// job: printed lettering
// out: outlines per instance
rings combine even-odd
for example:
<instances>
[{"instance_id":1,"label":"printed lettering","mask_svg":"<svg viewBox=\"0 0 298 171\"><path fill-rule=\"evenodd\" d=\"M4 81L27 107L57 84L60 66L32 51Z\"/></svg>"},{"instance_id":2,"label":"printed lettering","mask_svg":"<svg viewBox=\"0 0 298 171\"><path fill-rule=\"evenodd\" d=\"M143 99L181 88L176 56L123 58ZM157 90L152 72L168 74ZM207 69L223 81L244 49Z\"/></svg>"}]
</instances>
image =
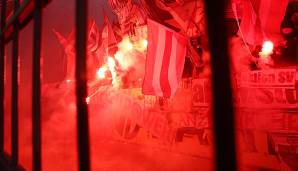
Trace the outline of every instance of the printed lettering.
<instances>
[{"instance_id":1,"label":"printed lettering","mask_svg":"<svg viewBox=\"0 0 298 171\"><path fill-rule=\"evenodd\" d=\"M278 77L279 75L279 80L278 78L279 83L284 83L286 79L285 77L285 73L283 72L279 72Z\"/></svg>"},{"instance_id":2,"label":"printed lettering","mask_svg":"<svg viewBox=\"0 0 298 171\"><path fill-rule=\"evenodd\" d=\"M286 78L287 82L291 83L295 78L295 72L287 72L286 74Z\"/></svg>"},{"instance_id":3,"label":"printed lettering","mask_svg":"<svg viewBox=\"0 0 298 171\"><path fill-rule=\"evenodd\" d=\"M257 100L258 100L263 103L268 104L272 103L274 98L273 97L273 93L269 90L265 89L261 89L257 92L259 92L257 98L256 96Z\"/></svg>"},{"instance_id":4,"label":"printed lettering","mask_svg":"<svg viewBox=\"0 0 298 171\"><path fill-rule=\"evenodd\" d=\"M286 102L285 98L284 97L283 89L279 88L275 89L274 88L275 98L276 102L279 103L285 104Z\"/></svg>"},{"instance_id":5,"label":"printed lettering","mask_svg":"<svg viewBox=\"0 0 298 171\"><path fill-rule=\"evenodd\" d=\"M293 89L287 89L285 90L286 98L289 104L295 104L297 102L296 99L295 94L295 90Z\"/></svg>"}]
</instances>

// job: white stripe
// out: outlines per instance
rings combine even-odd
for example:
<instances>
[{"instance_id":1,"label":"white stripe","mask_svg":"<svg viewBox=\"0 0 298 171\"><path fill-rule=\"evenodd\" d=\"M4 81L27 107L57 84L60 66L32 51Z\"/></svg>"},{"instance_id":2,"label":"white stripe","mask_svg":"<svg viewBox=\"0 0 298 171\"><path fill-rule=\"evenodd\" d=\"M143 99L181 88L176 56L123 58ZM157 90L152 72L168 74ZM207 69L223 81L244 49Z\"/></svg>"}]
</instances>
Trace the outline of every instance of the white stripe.
<instances>
[{"instance_id":1,"label":"white stripe","mask_svg":"<svg viewBox=\"0 0 298 171\"><path fill-rule=\"evenodd\" d=\"M161 89L160 82L160 76L162 65L163 58L164 54L165 44L166 43L165 38L166 35L165 30L157 25L155 26L159 27L158 32L158 39L156 52L155 59L154 69L152 85L154 89L156 95L161 96L163 96L163 93Z\"/></svg>"},{"instance_id":2,"label":"white stripe","mask_svg":"<svg viewBox=\"0 0 298 171\"><path fill-rule=\"evenodd\" d=\"M177 74L176 70L176 66L177 52L176 54L177 48L177 40L174 35L172 38L172 46L170 59L168 75L168 78L171 89L171 97L173 96L176 91L175 90L177 89L178 85Z\"/></svg>"}]
</instances>

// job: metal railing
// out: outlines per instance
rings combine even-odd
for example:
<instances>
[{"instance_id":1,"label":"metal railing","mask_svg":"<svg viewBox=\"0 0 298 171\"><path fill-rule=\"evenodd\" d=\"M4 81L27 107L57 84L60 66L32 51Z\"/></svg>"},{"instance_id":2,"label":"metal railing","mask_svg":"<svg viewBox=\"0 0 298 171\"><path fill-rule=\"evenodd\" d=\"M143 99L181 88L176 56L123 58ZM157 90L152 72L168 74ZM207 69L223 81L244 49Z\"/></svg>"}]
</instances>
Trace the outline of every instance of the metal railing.
<instances>
[{"instance_id":1,"label":"metal railing","mask_svg":"<svg viewBox=\"0 0 298 171\"><path fill-rule=\"evenodd\" d=\"M236 155L235 130L233 105L231 79L229 63L230 59L228 53L227 42L227 32L226 27L224 21L224 13L225 5L227 5L230 0L205 0L208 29L209 43L210 47L211 59L212 81L212 91L213 101L212 105L213 113L212 120L213 118L214 136L214 146L215 150L214 159L215 157L216 170L221 171L232 171L237 170L236 165Z\"/></svg>"},{"instance_id":2,"label":"metal railing","mask_svg":"<svg viewBox=\"0 0 298 171\"><path fill-rule=\"evenodd\" d=\"M11 153L12 159L12 165L17 167L18 163L18 155L19 151L18 144L19 140L18 135L19 135L18 128L18 113L19 109L18 104L18 93L19 88L18 85L18 67L19 45L19 41L18 20L14 20L13 25L14 32L13 33L12 47L13 45L12 54L12 65L11 69L12 75L12 88L11 101L12 99L11 105L12 103L11 109L12 113L11 117L12 140L12 144L11 148L12 154ZM18 0L14 0L14 14L15 16L18 8L19 8L19 4Z\"/></svg>"},{"instance_id":3,"label":"metal railing","mask_svg":"<svg viewBox=\"0 0 298 171\"><path fill-rule=\"evenodd\" d=\"M41 0L34 0L34 6L35 4L33 15L33 63L32 68L33 66L32 79L32 129L33 141L32 139L33 145L33 170L36 171L40 171L42 163L41 162L41 127L41 105L40 100L41 95L40 85L41 87L40 68L41 49L42 33L42 5Z\"/></svg>"},{"instance_id":4,"label":"metal railing","mask_svg":"<svg viewBox=\"0 0 298 171\"><path fill-rule=\"evenodd\" d=\"M33 56L32 89L32 112L33 154L33 170L38 171L42 170L42 166L41 155L42 151L41 144L41 98L41 73L40 69L42 32L42 8L46 6L49 2L48 0L23 0L21 5L18 0L14 0L14 14L7 19L6 12L6 0L1 0L1 30L0 34L1 38L0 45L0 82L0 138L0 164L1 170L23 170L19 163L18 136L18 83L19 32L33 19ZM77 121L78 129L78 142L79 164L80 170L90 170L88 124L88 114L86 100L86 91L87 93L85 74L86 76L86 47L87 1L83 0L77 0L76 3L76 55L77 53L76 72L77 102L78 116ZM12 104L11 108L12 112L12 153L10 157L4 151L4 67L5 45L12 40L13 44L12 61Z\"/></svg>"},{"instance_id":5,"label":"metal railing","mask_svg":"<svg viewBox=\"0 0 298 171\"><path fill-rule=\"evenodd\" d=\"M76 18L75 22L76 30L76 69L75 73L76 79L76 85L77 107L77 135L79 163L79 170L82 171L84 170L89 171L90 169L90 163L89 142L89 136L88 111L86 99L87 95L87 80L86 73L87 75L86 62L86 54L87 24L87 11L88 6L87 4L88 0L76 0Z\"/></svg>"},{"instance_id":6,"label":"metal railing","mask_svg":"<svg viewBox=\"0 0 298 171\"><path fill-rule=\"evenodd\" d=\"M41 144L41 98L41 82L40 71L42 31L42 10L49 2L49 0L24 0L20 5L18 0L14 0L14 13L7 21L6 12L6 0L1 0L0 43L0 164L1 170L23 170L19 163L18 136L18 77L19 33L32 19L34 24L33 33L33 64L32 83L33 87L32 96L32 111L33 153L33 170L38 171L42 170L42 164L41 155L42 151ZM227 39L225 34L224 19L224 1L212 0L206 1L207 18L212 60L213 104L213 120L215 131L215 150L216 170L221 171L232 171L236 170L235 140L234 135L234 120L232 100L232 92L230 83L229 60L227 50ZM86 102L87 89L86 82L86 56L87 8L88 0L76 0L76 13L75 17L76 25L76 82L77 112L77 131L78 153L79 161L78 166L80 171L90 171L89 133L88 126L88 110ZM12 40L13 44L12 67L12 104L11 108L12 112L12 153L10 157L4 152L4 67L5 45ZM221 28L221 31L216 29Z\"/></svg>"}]
</instances>

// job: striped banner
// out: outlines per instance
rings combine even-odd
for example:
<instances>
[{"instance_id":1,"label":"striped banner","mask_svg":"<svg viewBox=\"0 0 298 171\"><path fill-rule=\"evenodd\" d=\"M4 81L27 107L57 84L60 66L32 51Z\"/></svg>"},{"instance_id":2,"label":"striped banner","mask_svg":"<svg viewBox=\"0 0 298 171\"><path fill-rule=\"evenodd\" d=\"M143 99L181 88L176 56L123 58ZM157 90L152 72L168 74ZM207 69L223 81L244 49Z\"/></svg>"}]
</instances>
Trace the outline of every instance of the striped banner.
<instances>
[{"instance_id":1,"label":"striped banner","mask_svg":"<svg viewBox=\"0 0 298 171\"><path fill-rule=\"evenodd\" d=\"M168 28L163 25L149 19L148 20L148 45L146 63L145 73L142 90L144 95L154 95L164 97L173 97L178 87L178 84L182 77L186 53L186 49L187 39L183 36Z\"/></svg>"}]
</instances>

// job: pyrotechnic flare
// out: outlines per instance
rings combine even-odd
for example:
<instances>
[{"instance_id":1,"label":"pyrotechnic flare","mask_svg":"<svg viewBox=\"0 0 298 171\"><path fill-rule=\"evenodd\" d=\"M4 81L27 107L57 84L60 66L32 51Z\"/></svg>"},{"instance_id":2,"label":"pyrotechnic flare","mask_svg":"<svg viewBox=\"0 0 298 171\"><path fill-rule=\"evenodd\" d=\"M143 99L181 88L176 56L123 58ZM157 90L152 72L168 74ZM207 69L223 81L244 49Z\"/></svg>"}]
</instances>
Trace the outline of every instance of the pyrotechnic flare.
<instances>
[{"instance_id":1,"label":"pyrotechnic flare","mask_svg":"<svg viewBox=\"0 0 298 171\"><path fill-rule=\"evenodd\" d=\"M262 51L259 53L260 57L267 57L273 53L273 50L274 46L272 42L270 41L265 41L262 46Z\"/></svg>"}]
</instances>

